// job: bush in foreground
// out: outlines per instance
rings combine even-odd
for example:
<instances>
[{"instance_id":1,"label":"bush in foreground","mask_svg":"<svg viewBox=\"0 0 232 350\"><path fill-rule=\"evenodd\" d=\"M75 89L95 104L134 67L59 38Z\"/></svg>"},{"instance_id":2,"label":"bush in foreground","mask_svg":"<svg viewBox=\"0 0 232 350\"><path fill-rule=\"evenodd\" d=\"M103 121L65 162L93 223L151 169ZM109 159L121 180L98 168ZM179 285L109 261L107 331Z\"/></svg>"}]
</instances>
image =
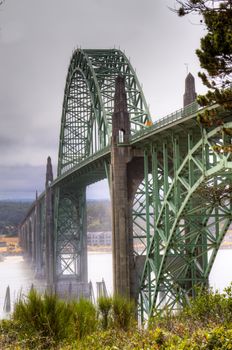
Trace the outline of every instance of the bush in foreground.
<instances>
[{"instance_id":1,"label":"bush in foreground","mask_svg":"<svg viewBox=\"0 0 232 350\"><path fill-rule=\"evenodd\" d=\"M135 316L135 305L133 301L131 301L124 297L117 295L113 297L100 297L98 300L98 308L100 319L101 325L104 331L110 327L113 328L121 329L125 331L130 329L136 323Z\"/></svg>"},{"instance_id":2,"label":"bush in foreground","mask_svg":"<svg viewBox=\"0 0 232 350\"><path fill-rule=\"evenodd\" d=\"M79 340L83 338L89 334L93 333L97 328L98 323L96 310L93 304L88 300L84 299L80 299L78 302L74 302L74 301L69 304L69 312L72 318L72 327L74 331L75 338Z\"/></svg>"},{"instance_id":3,"label":"bush in foreground","mask_svg":"<svg viewBox=\"0 0 232 350\"><path fill-rule=\"evenodd\" d=\"M174 315L169 312L162 316L154 318L147 329L139 329L134 322L134 306L127 300L117 296L113 298L99 298L97 310L89 301L83 300L76 302L63 302L53 295L40 296L33 290L26 299L20 299L16 305L11 320L4 320L0 322L0 349L39 349L80 350L89 349L104 350L115 349L113 350L147 349L172 350L176 349L181 350L220 350L232 349L232 289L230 285L222 294L211 290L201 292L185 309Z\"/></svg>"},{"instance_id":4,"label":"bush in foreground","mask_svg":"<svg viewBox=\"0 0 232 350\"><path fill-rule=\"evenodd\" d=\"M44 296L37 293L35 289L32 289L29 294L27 298L20 298L15 305L14 311L11 319L21 325L21 332L28 335L37 335L43 338L48 338L52 339L57 342L67 337L70 332L70 326L71 316L70 312L67 312L67 305L64 301L59 299L55 294L44 294Z\"/></svg>"}]
</instances>

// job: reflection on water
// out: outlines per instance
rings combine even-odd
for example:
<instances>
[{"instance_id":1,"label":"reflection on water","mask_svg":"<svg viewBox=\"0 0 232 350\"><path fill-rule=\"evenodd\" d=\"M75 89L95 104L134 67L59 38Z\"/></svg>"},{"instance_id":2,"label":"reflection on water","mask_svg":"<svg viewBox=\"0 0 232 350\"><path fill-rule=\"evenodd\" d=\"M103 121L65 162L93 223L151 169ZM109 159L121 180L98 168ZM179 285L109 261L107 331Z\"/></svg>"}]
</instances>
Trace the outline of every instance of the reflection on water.
<instances>
[{"instance_id":1,"label":"reflection on water","mask_svg":"<svg viewBox=\"0 0 232 350\"><path fill-rule=\"evenodd\" d=\"M35 280L33 272L29 263L23 260L22 256L13 256L9 257L6 257L4 261L0 262L0 277L1 281L0 288L0 317L3 317L3 308L7 285L10 286L11 299L12 305L21 293L26 294L30 290L32 283L41 293L44 289L44 285L42 285L42 281ZM96 296L96 282L100 281L104 278L108 292L112 293L112 253L100 253L90 252L88 255L88 277L92 282ZM232 280L232 272L231 268L232 258L232 250L219 250L218 254L211 272L210 279L210 283L215 289L219 289L221 292Z\"/></svg>"}]
</instances>

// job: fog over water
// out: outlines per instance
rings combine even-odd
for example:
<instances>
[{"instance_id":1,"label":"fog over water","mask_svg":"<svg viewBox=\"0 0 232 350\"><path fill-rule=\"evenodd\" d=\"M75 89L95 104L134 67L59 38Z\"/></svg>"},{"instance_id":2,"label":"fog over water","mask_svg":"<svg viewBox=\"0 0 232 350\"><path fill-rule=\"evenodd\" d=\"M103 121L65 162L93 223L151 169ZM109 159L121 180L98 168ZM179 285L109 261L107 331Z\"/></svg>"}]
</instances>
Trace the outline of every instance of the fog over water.
<instances>
[{"instance_id":1,"label":"fog over water","mask_svg":"<svg viewBox=\"0 0 232 350\"><path fill-rule=\"evenodd\" d=\"M0 262L0 281L1 279L0 288L0 318L5 317L3 310L4 303L6 291L7 286L10 285L11 302L12 308L15 301L20 295L20 294L24 295L28 293L30 289L32 284L41 292L43 292L45 287L43 281L36 280L32 269L30 263L24 260L22 256L7 256L3 262ZM106 284L107 290L109 294L112 293L112 253L100 253L90 252L88 255L88 279L92 282L95 295L96 297L96 282L101 282L103 277Z\"/></svg>"},{"instance_id":2,"label":"fog over water","mask_svg":"<svg viewBox=\"0 0 232 350\"><path fill-rule=\"evenodd\" d=\"M1 280L0 289L0 317L5 317L3 310L5 295L8 284L10 288L12 307L14 302L20 294L27 294L31 287L32 283L41 292L45 289L41 282L34 279L32 270L29 263L23 260L22 256L12 256L7 258L2 262L0 262L0 276ZM92 281L96 297L96 283L104 279L106 284L107 292L112 293L112 253L102 253L90 252L88 255L88 278ZM210 285L215 289L222 291L225 287L229 285L232 280L232 272L231 268L232 256L232 250L221 249L219 251L210 275Z\"/></svg>"}]
</instances>

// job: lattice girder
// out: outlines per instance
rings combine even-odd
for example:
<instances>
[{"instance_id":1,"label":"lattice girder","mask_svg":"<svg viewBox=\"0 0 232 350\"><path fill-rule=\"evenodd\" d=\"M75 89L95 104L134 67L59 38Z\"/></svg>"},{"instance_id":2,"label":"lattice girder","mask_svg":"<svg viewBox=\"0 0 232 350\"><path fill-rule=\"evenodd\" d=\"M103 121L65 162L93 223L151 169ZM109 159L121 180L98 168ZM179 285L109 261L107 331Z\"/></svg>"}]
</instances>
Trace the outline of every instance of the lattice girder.
<instances>
[{"instance_id":1,"label":"lattice girder","mask_svg":"<svg viewBox=\"0 0 232 350\"><path fill-rule=\"evenodd\" d=\"M77 281L83 281L83 269L85 270L85 261L86 249L86 209L85 188L76 191L63 188L61 190L57 189L56 195L58 200L56 200L56 208L57 217L55 231L56 229L56 248L55 253L56 275L56 280L65 279L70 278Z\"/></svg>"},{"instance_id":2,"label":"lattice girder","mask_svg":"<svg viewBox=\"0 0 232 350\"><path fill-rule=\"evenodd\" d=\"M145 151L145 162L151 161L152 173L147 190L152 186L153 190L152 201L150 195L146 200L150 213L153 207L152 213L154 233L150 230L147 243L147 255L140 288L140 308L143 315L151 316L156 311L164 307L177 308L181 305L188 303L190 297L194 295L196 285L207 285L210 271L221 242L231 222L232 196L232 153L223 149L225 142L232 143L230 138L224 139L222 133L222 126L209 131L202 129L202 135L194 138L192 134L188 132L185 149L182 141L180 146L179 135L173 135L171 143L164 139L151 145L149 150ZM223 128L232 129L232 123L226 123ZM214 145L221 145L221 151Z\"/></svg>"},{"instance_id":3,"label":"lattice girder","mask_svg":"<svg viewBox=\"0 0 232 350\"><path fill-rule=\"evenodd\" d=\"M126 83L128 111L130 115L132 133L141 129L150 118L148 108L142 90L135 73L130 63L124 54L119 50L85 50L77 49L73 54L68 71L64 96L61 126L59 150L58 171L58 176L71 169L73 166L109 145L111 136L111 120L114 106L115 78L119 75L124 75Z\"/></svg>"}]
</instances>

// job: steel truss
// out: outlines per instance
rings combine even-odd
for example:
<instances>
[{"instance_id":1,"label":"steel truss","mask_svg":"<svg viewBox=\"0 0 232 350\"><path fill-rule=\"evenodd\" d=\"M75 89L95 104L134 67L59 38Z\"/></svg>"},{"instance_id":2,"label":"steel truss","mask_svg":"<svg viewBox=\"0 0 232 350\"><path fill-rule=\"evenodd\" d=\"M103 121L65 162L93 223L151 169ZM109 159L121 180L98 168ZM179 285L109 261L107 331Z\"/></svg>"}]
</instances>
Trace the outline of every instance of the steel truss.
<instances>
[{"instance_id":1,"label":"steel truss","mask_svg":"<svg viewBox=\"0 0 232 350\"><path fill-rule=\"evenodd\" d=\"M74 280L83 282L86 268L86 236L83 235L86 234L86 207L85 188L75 191L63 187L61 190L57 190L56 196L58 197L56 202L58 206L56 209L57 214L56 227L56 280L61 280L67 278L71 278Z\"/></svg>"},{"instance_id":2,"label":"steel truss","mask_svg":"<svg viewBox=\"0 0 232 350\"><path fill-rule=\"evenodd\" d=\"M125 55L119 50L78 50L73 53L68 72L65 89L61 124L58 165L58 178L51 184L54 206L55 255L54 259L55 283L66 280L87 284L86 215L86 186L107 176L109 165L112 116L114 107L115 79L120 74L125 77L128 109L131 125L131 134L130 142L121 146L129 149L130 157L144 157L144 179L138 188L133 201L133 211L128 214L129 218L130 248L128 254L131 254L131 241L133 237L133 263L138 261L138 266L144 266L139 287L139 310L142 320L165 307L176 309L189 302L189 298L195 295L195 286L207 285L209 274L219 247L231 221L232 197L232 150L231 141L232 129L231 114L223 126L211 125L197 123L196 105L188 107L184 110L166 118L149 129L143 130L146 123L151 121L144 96L134 71ZM45 206L43 202L39 210L42 252L44 256L46 242L45 235ZM21 233L25 249L31 253L31 228L27 219ZM142 177L133 178L133 173L130 179L134 186ZM41 265L47 260L43 257ZM133 234L130 230L133 225Z\"/></svg>"},{"instance_id":3,"label":"steel truss","mask_svg":"<svg viewBox=\"0 0 232 350\"><path fill-rule=\"evenodd\" d=\"M219 247L231 221L232 197L232 154L228 148L226 153L223 147L231 144L231 138L223 134L223 129L232 130L232 122L224 124L224 129L219 126L208 131L202 127L199 136L195 135L190 131L182 134L181 140L179 134L172 134L171 140L161 138L155 142L151 142L144 152L144 171L143 196L139 194L145 201L143 213L146 226L140 225L146 233L146 256L145 266L142 275L140 289L140 310L142 321L165 307L176 309L189 302L189 298L194 296L196 286L206 286L208 282L208 277ZM147 167L148 162L151 166L151 172Z\"/></svg>"},{"instance_id":4,"label":"steel truss","mask_svg":"<svg viewBox=\"0 0 232 350\"><path fill-rule=\"evenodd\" d=\"M65 88L61 126L59 150L58 171L58 176L62 174L86 158L109 145L111 134L111 120L114 106L115 78L119 75L123 75L126 81L127 99L128 111L130 115L132 134L144 127L146 122L150 120L148 109L142 90L135 73L129 61L123 53L119 50L85 50L77 49L73 54L68 71Z\"/></svg>"},{"instance_id":5,"label":"steel truss","mask_svg":"<svg viewBox=\"0 0 232 350\"><path fill-rule=\"evenodd\" d=\"M60 136L58 167L58 176L62 175L83 161L109 146L111 138L111 121L114 105L115 79L119 74L125 77L128 102L128 107L133 133L145 127L146 121L150 120L148 109L139 83L135 73L130 63L124 54L119 50L85 50L77 49L72 55L66 81L63 105ZM68 192L62 187L57 186L55 190L55 234L56 238L55 263L56 279L71 278L82 281L84 272L81 277L81 263L84 267L86 250L83 246L87 235L85 223L86 208L84 192L87 184L79 183L77 176L72 184L68 184ZM100 180L96 177L95 181Z\"/></svg>"}]
</instances>

